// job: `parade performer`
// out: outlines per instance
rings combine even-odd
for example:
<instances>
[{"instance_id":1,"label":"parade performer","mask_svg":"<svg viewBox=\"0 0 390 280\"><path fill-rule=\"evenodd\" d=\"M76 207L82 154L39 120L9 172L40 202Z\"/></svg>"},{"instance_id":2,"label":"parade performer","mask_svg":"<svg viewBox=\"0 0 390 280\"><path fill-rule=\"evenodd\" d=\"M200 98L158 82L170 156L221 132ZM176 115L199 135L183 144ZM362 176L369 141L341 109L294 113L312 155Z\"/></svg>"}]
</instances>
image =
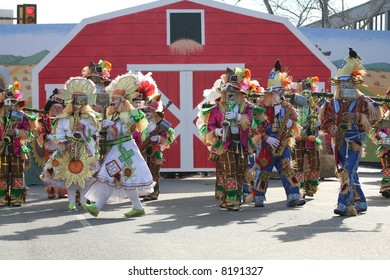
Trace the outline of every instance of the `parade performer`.
<instances>
[{"instance_id":1,"label":"parade performer","mask_svg":"<svg viewBox=\"0 0 390 280\"><path fill-rule=\"evenodd\" d=\"M43 113L41 115L39 119L39 123L40 125L37 134L38 139L37 142L40 146L44 148L45 152L45 163L57 148L56 139L55 135L52 134L52 125L55 118L60 115L65 105L64 99L60 97L60 91L56 88L48 99L44 107ZM49 199L55 198L56 196L59 198L67 198L67 189L54 186L48 183L45 183L45 188Z\"/></svg>"},{"instance_id":2,"label":"parade performer","mask_svg":"<svg viewBox=\"0 0 390 280\"><path fill-rule=\"evenodd\" d=\"M220 90L221 96L220 101L213 107L202 110L201 116L203 125L199 128L204 143L212 148L219 156L220 171L223 177L223 188L219 205L221 209L225 209L233 211L240 211L242 189L248 161L248 154L252 154L255 147L252 140L253 131L257 129L258 125L263 119L264 109L254 105L246 100L246 93L251 75L249 69L237 69L234 71L228 68L226 73L221 76L222 82Z\"/></svg>"},{"instance_id":3,"label":"parade performer","mask_svg":"<svg viewBox=\"0 0 390 280\"><path fill-rule=\"evenodd\" d=\"M307 98L307 103L303 107L297 108L298 114L298 118L297 122L302 128L300 135L296 135L296 143L292 152L293 159L296 165L296 177L300 183L303 199L307 196L312 197L317 191L320 175L320 151L322 147L322 141L318 138L319 134L319 129L321 122L318 118L320 108L317 104L317 98L313 97L311 93L314 92L318 92L318 88L316 84L319 80L317 76L309 77L305 80L303 82L297 83L297 92L300 93Z\"/></svg>"},{"instance_id":4,"label":"parade performer","mask_svg":"<svg viewBox=\"0 0 390 280\"><path fill-rule=\"evenodd\" d=\"M203 123L204 119L202 117L202 111L208 111L208 109L216 105L220 101L221 93L220 91L222 83L222 79L217 79L214 83L212 89L205 89L203 93L204 98L202 102L198 106L198 111L196 124L199 129L202 135L202 128L207 128L207 124ZM221 173L220 155L217 153L216 148L209 144L207 147L209 151L209 161L214 162L215 164L215 174L216 178L215 183L214 194L215 198L219 200L223 192L223 180L224 182L222 171Z\"/></svg>"},{"instance_id":5,"label":"parade performer","mask_svg":"<svg viewBox=\"0 0 390 280\"><path fill-rule=\"evenodd\" d=\"M148 127L142 131L135 130L133 133L133 137L142 154L145 159L153 177L155 184L153 193L143 196L143 201L157 200L160 193L160 186L159 182L160 178L160 169L165 160L162 151L168 148L174 140L174 130L170 127L170 123L164 120L163 107L155 80L151 77L152 73L150 72L144 75L140 72L136 72L139 78L140 84L137 90L137 95L132 100L133 107L142 109L146 116L148 123Z\"/></svg>"},{"instance_id":6,"label":"parade performer","mask_svg":"<svg viewBox=\"0 0 390 280\"><path fill-rule=\"evenodd\" d=\"M376 155L381 159L381 163L383 175L379 192L386 198L390 198L390 142L389 138L390 132L390 112L388 103L385 103L382 105L383 117L376 125L375 133L371 134L371 139L372 137L373 142L379 145ZM386 93L386 98L390 99L390 86Z\"/></svg>"},{"instance_id":7,"label":"parade performer","mask_svg":"<svg viewBox=\"0 0 390 280\"><path fill-rule=\"evenodd\" d=\"M252 153L248 155L248 160L246 169L245 174L243 187L242 194L242 202L247 204L253 202L254 183L256 176L256 172L258 172L257 168L256 159L256 148ZM259 81L251 79L249 82L249 86L247 90L248 96L248 101L256 105L258 100L264 95L265 89L261 87ZM258 145L261 138L258 131L252 136L255 145Z\"/></svg>"},{"instance_id":8,"label":"parade performer","mask_svg":"<svg viewBox=\"0 0 390 280\"><path fill-rule=\"evenodd\" d=\"M82 77L85 78L92 80L95 83L97 92L105 92L105 88L110 85L111 81L110 77L110 73L112 69L112 65L109 61L105 60L98 60L100 61L96 64L92 61L90 61L89 65L83 67L81 74Z\"/></svg>"},{"instance_id":9,"label":"parade performer","mask_svg":"<svg viewBox=\"0 0 390 280\"><path fill-rule=\"evenodd\" d=\"M96 104L91 105L93 110L100 113L104 114L104 108L107 106L100 104L103 103L98 100L105 102L102 100L109 100L108 96L105 96L106 92L106 88L110 85L111 81L110 76L110 72L112 69L112 65L109 61L105 60L101 60L96 64L91 60L88 66L83 67L81 74L83 78L89 79L95 83L96 89Z\"/></svg>"},{"instance_id":10,"label":"parade performer","mask_svg":"<svg viewBox=\"0 0 390 280\"><path fill-rule=\"evenodd\" d=\"M136 109L140 109L144 107L146 102L153 96L158 93L157 87L156 83L152 77L151 78L152 73L150 72L145 75L140 72L134 73L138 76L139 86L134 97L131 101L134 108ZM136 130L133 133L133 138L139 148L141 148L143 140L145 140L145 132ZM159 104L160 111L162 107L161 101Z\"/></svg>"},{"instance_id":11,"label":"parade performer","mask_svg":"<svg viewBox=\"0 0 390 280\"><path fill-rule=\"evenodd\" d=\"M334 98L329 102L324 105L320 115L321 125L321 129L333 136L335 147L335 152L336 174L340 180L341 185L339 191L337 207L333 210L335 214L343 216L352 216L367 210L367 206L366 199L360 184L358 173L358 167L361 157L364 156L364 150L365 136L367 132L371 131L372 127L378 120L381 116L380 108L374 106L372 101L355 87L364 82L363 77L366 74L360 58L354 50L350 48L349 56L342 60L338 68L336 79L331 78L331 83L336 86Z\"/></svg>"},{"instance_id":12,"label":"parade performer","mask_svg":"<svg viewBox=\"0 0 390 280\"><path fill-rule=\"evenodd\" d=\"M108 151L92 186L86 195L89 200L96 203L82 205L91 215L97 217L101 209L110 197L127 197L131 201L133 206L130 211L125 213L125 217L135 217L145 215L145 211L138 196L149 195L153 190L153 177L132 136L134 130L143 131L147 126L147 121L144 113L140 110L133 107L129 101L137 94L136 90L139 85L138 75L127 73L116 78L112 83L110 87L110 91L112 103L109 107L107 114L108 118L102 121L103 128L107 128L107 139L106 143Z\"/></svg>"},{"instance_id":13,"label":"parade performer","mask_svg":"<svg viewBox=\"0 0 390 280\"><path fill-rule=\"evenodd\" d=\"M99 155L96 141L97 137L99 122L101 115L93 110L88 104L94 104L96 88L92 81L81 77L71 77L65 84L65 89L61 90L61 97L68 103L65 107L63 111L56 119L52 133L55 137L57 149L51 156L43 169L42 178L44 182L60 188L67 188L69 205L68 209L72 211L76 209L76 191L80 191L80 204L86 203L85 195L92 181L92 176L98 169L98 161Z\"/></svg>"},{"instance_id":14,"label":"parade performer","mask_svg":"<svg viewBox=\"0 0 390 280\"><path fill-rule=\"evenodd\" d=\"M24 171L24 163L27 158L30 151L26 145L28 141L31 141L33 131L38 128L37 117L30 116L22 111L26 104L26 101L22 99L22 94L20 91L21 84L16 81L12 86L11 84L7 90L0 90L0 155L1 162L0 171L0 205L16 206L20 206L25 200Z\"/></svg>"},{"instance_id":15,"label":"parade performer","mask_svg":"<svg viewBox=\"0 0 390 280\"><path fill-rule=\"evenodd\" d=\"M135 74L137 75L140 83L138 88L136 91L137 95L132 99L132 104L135 109L139 108L145 105L145 103L153 98L153 96L158 95L158 91L156 81L152 78L152 74L153 73L149 72L145 75L141 72L136 72Z\"/></svg>"},{"instance_id":16,"label":"parade performer","mask_svg":"<svg viewBox=\"0 0 390 280\"><path fill-rule=\"evenodd\" d=\"M148 128L142 132L142 144L140 148L141 153L144 157L151 172L155 183L154 190L152 193L143 197L143 201L157 200L160 193L160 186L159 182L161 165L164 163L163 151L171 146L174 140L174 131L171 126L164 118L164 114L162 111L162 105L159 94L150 97L149 100L143 108L145 114L148 121Z\"/></svg>"},{"instance_id":17,"label":"parade performer","mask_svg":"<svg viewBox=\"0 0 390 280\"><path fill-rule=\"evenodd\" d=\"M298 115L294 106L287 101L283 96L283 91L289 89L292 81L286 72L281 72L281 65L278 59L269 75L266 93L258 102L259 106L265 108L268 121L261 124L262 128L260 130L262 140L256 161L260 169L256 173L254 196L255 207L264 207L264 201L269 181L274 167L277 169L287 196L287 207L293 207L305 205L305 200L301 198L299 186L299 182L292 167L291 160L291 150L295 145L294 137L300 134L300 127L297 123L297 119Z\"/></svg>"}]
</instances>

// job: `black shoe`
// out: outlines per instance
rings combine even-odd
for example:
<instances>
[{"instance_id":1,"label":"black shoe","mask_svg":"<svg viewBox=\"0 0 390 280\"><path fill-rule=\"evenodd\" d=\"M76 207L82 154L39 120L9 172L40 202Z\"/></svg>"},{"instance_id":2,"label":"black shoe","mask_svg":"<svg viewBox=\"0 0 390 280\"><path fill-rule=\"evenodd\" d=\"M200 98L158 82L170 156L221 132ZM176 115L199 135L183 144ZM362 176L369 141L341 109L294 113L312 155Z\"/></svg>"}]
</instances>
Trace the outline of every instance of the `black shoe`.
<instances>
[{"instance_id":1,"label":"black shoe","mask_svg":"<svg viewBox=\"0 0 390 280\"><path fill-rule=\"evenodd\" d=\"M304 199L296 199L298 200L294 200L287 203L287 206L290 207L302 206L307 203L306 202Z\"/></svg>"},{"instance_id":2,"label":"black shoe","mask_svg":"<svg viewBox=\"0 0 390 280\"><path fill-rule=\"evenodd\" d=\"M335 210L334 208L334 214L342 216L347 216L347 212L345 211L339 210L341 209L336 208Z\"/></svg>"},{"instance_id":3,"label":"black shoe","mask_svg":"<svg viewBox=\"0 0 390 280\"><path fill-rule=\"evenodd\" d=\"M390 189L385 189L387 190L382 191L382 196L387 197L385 198L390 198Z\"/></svg>"}]
</instances>

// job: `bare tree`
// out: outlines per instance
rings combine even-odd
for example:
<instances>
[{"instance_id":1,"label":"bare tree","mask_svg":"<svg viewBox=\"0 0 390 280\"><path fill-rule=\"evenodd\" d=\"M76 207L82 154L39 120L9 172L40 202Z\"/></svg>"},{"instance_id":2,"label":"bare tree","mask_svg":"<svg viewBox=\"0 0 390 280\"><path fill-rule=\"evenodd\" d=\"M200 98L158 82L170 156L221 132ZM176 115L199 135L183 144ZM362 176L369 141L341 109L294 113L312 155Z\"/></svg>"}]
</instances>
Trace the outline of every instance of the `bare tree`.
<instances>
[{"instance_id":1,"label":"bare tree","mask_svg":"<svg viewBox=\"0 0 390 280\"><path fill-rule=\"evenodd\" d=\"M221 0L221 2L230 4L235 5L235 6L241 2L243 1L241 0L237 0L231 1Z\"/></svg>"},{"instance_id":2,"label":"bare tree","mask_svg":"<svg viewBox=\"0 0 390 280\"><path fill-rule=\"evenodd\" d=\"M355 24L357 20L358 15L345 13L344 9L340 12L333 9L330 6L328 10L332 11L332 17L336 17L342 24L339 24L351 29L367 29L368 26L373 23L373 18L377 15L378 15L384 5L388 3L389 0L370 0L369 2L368 0L369 6L369 7L366 12L363 19L359 20L360 23L359 26L355 26Z\"/></svg>"},{"instance_id":3,"label":"bare tree","mask_svg":"<svg viewBox=\"0 0 390 280\"><path fill-rule=\"evenodd\" d=\"M339 22L338 26L342 25L351 28L355 28L356 18L361 15L351 15L344 12L344 0L340 1L341 0L216 0L226 3L235 5L242 4L250 4L254 9L261 10L266 9L269 14L273 14L287 18L298 27L320 20L322 28L328 28L332 27L330 19L337 18ZM367 26L372 23L373 17L377 15L379 11L389 0L369 0L370 6L365 15L363 20L360 21L359 29L366 29Z\"/></svg>"},{"instance_id":4,"label":"bare tree","mask_svg":"<svg viewBox=\"0 0 390 280\"><path fill-rule=\"evenodd\" d=\"M280 16L286 17L298 27L308 22L319 19L318 12L318 6L317 4L318 0L236 0L232 1L226 0L222 0L222 2L236 5L240 3L242 4L246 3L247 4L252 3L253 7L259 10L265 6L266 9L269 14L274 14Z\"/></svg>"},{"instance_id":5,"label":"bare tree","mask_svg":"<svg viewBox=\"0 0 390 280\"><path fill-rule=\"evenodd\" d=\"M330 27L329 14L329 0L318 0L318 2L321 12L322 17L321 15L322 28L328 28Z\"/></svg>"},{"instance_id":6,"label":"bare tree","mask_svg":"<svg viewBox=\"0 0 390 280\"><path fill-rule=\"evenodd\" d=\"M275 14L286 17L298 27L308 22L318 18L319 17L315 15L318 10L317 0L297 0L293 1L283 0L264 0L264 3L268 3L272 7Z\"/></svg>"},{"instance_id":7,"label":"bare tree","mask_svg":"<svg viewBox=\"0 0 390 280\"><path fill-rule=\"evenodd\" d=\"M264 4L266 7L269 14L274 14L274 12L269 2L269 0L263 0Z\"/></svg>"}]
</instances>

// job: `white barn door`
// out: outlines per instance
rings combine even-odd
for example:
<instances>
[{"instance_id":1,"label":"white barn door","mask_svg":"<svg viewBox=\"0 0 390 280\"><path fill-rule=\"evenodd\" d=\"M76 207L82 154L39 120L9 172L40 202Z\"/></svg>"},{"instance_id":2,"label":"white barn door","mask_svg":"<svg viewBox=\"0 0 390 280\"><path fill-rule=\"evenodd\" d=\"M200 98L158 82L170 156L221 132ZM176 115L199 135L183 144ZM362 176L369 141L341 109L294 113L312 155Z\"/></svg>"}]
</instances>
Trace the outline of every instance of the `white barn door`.
<instances>
[{"instance_id":1,"label":"white barn door","mask_svg":"<svg viewBox=\"0 0 390 280\"><path fill-rule=\"evenodd\" d=\"M221 71L221 75L225 71L227 67L233 69L237 67L244 68L244 64L240 63L228 63L224 64L127 64L127 71L155 72L164 71L162 72L177 71L180 73L179 85L180 93L180 103L178 107L173 104L168 108L177 118L181 122L174 128L176 137L180 135L180 170L173 168L162 168L162 172L180 172L213 171L209 168L198 169L194 167L194 150L193 135L199 138L198 130L193 121L196 117L198 112L197 108L198 104L193 104L193 73L197 71ZM163 104L167 103L168 99L162 91L161 96ZM212 83L208 86L211 87Z\"/></svg>"}]
</instances>

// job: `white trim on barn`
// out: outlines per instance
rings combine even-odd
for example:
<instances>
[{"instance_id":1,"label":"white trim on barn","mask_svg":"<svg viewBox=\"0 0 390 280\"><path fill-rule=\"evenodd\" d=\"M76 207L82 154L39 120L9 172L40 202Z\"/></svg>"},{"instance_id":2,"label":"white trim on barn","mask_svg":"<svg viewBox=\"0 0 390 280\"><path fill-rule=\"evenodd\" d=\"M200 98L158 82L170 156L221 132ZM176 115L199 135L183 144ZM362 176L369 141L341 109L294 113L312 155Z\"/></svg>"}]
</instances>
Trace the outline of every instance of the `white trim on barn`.
<instances>
[{"instance_id":1,"label":"white trim on barn","mask_svg":"<svg viewBox=\"0 0 390 280\"><path fill-rule=\"evenodd\" d=\"M234 69L237 67L243 69L245 68L245 64L241 63L226 63L222 64L127 64L127 71L139 71L143 72L147 71L156 72L161 71L165 72L170 71L180 71L179 85L180 97L180 103L179 108L173 104L168 109L181 121L175 128L175 135L177 138L180 134L180 149L181 153L180 162L180 169L182 172L193 171L213 171L213 168L204 168L198 169L194 168L194 152L193 135L200 139L199 132L193 121L196 117L198 113L198 104L193 104L193 72L200 71L225 71L227 67ZM163 104L167 104L169 100L167 96L162 92L160 92ZM177 168L166 168L162 167L161 171L168 172L172 172L177 171Z\"/></svg>"},{"instance_id":2,"label":"white trim on barn","mask_svg":"<svg viewBox=\"0 0 390 280\"><path fill-rule=\"evenodd\" d=\"M165 71L163 72L172 71L225 71L227 67L233 69L237 67L241 68L245 68L245 65L242 63L222 63L218 64L127 64L127 71L144 71L148 70L153 71Z\"/></svg>"},{"instance_id":3,"label":"white trim on barn","mask_svg":"<svg viewBox=\"0 0 390 280\"><path fill-rule=\"evenodd\" d=\"M171 45L171 31L170 33L171 28L169 27L171 27L170 22L171 24L170 18L170 14L175 13L197 13L201 14L201 44L204 45L205 45L206 41L205 40L205 25L204 14L204 10L196 9L168 9L166 10L167 34L167 44L168 46Z\"/></svg>"}]
</instances>

